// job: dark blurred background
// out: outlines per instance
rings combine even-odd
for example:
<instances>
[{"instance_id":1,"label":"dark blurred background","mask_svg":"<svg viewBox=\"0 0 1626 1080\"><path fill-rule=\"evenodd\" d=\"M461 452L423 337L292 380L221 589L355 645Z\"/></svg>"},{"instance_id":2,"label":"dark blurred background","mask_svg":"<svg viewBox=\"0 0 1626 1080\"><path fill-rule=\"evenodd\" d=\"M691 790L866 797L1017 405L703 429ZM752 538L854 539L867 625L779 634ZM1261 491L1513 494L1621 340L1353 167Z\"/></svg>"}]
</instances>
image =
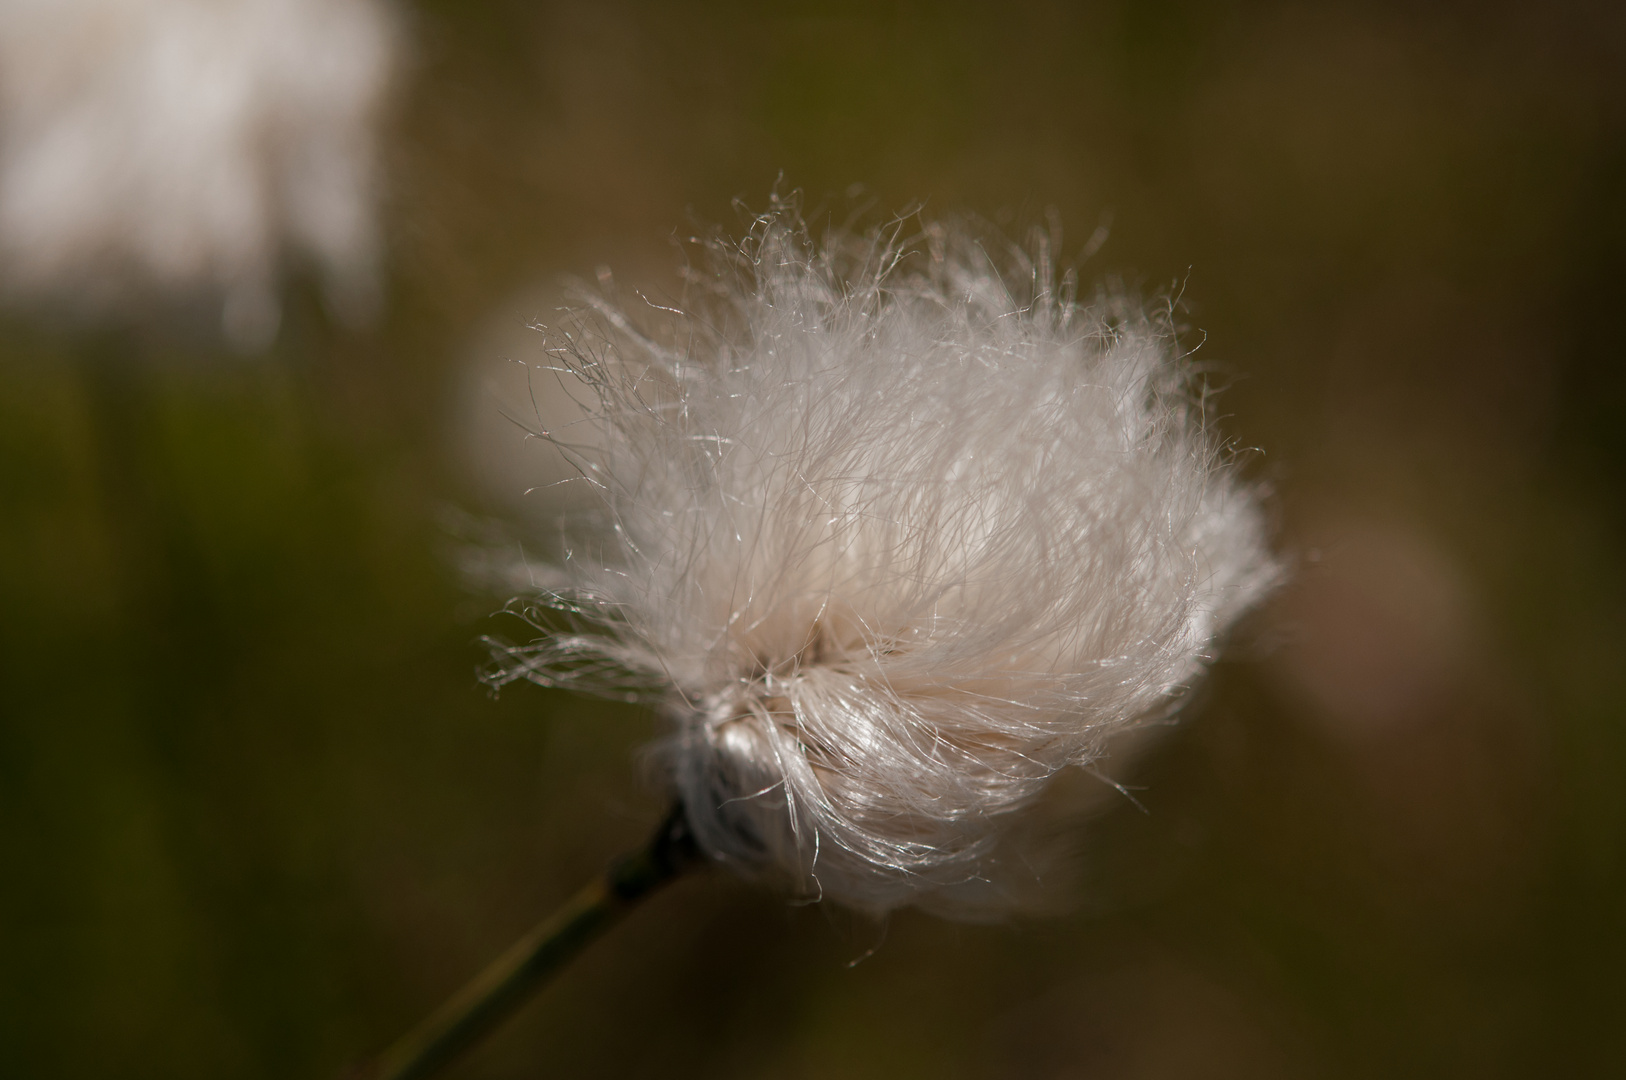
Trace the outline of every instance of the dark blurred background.
<instances>
[{"instance_id":1,"label":"dark blurred background","mask_svg":"<svg viewBox=\"0 0 1626 1080\"><path fill-rule=\"evenodd\" d=\"M1128 775L1145 813L1121 799L1079 827L1080 881L1073 915L968 928L905 912L883 927L714 878L686 881L654 900L460 1067L459 1076L794 1078L1600 1077L1626 1075L1626 438L1620 307L1626 256L1626 22L1618 5L1216 5L1168 0L1082 4L421 2L404 8L405 55L385 139L386 306L371 330L340 327L299 273L287 283L281 332L264 356L244 357L162 307L89 324L11 307L0 334L0 1074L21 1077L327 1077L398 1035L651 825L661 808L635 754L657 725L641 712L521 686L494 698L475 681L482 633L524 633L457 570L467 537L530 512L501 407L503 360L541 357L527 320L549 317L561 274L661 275L695 221L743 227L734 198L761 209L780 175L809 203L974 212L1017 232L1056 209L1075 255L1110 221L1081 274L1180 295L1232 435L1273 497L1295 580L1247 630L1178 729Z\"/></svg>"}]
</instances>

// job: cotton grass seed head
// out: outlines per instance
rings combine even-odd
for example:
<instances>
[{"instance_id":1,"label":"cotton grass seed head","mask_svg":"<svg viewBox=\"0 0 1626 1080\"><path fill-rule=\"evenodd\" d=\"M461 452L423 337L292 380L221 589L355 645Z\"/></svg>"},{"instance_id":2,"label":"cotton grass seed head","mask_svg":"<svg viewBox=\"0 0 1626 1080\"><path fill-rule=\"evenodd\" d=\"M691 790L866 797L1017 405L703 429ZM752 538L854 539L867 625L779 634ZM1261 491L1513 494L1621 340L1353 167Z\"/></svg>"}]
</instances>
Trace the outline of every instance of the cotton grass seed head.
<instances>
[{"instance_id":1,"label":"cotton grass seed head","mask_svg":"<svg viewBox=\"0 0 1626 1080\"><path fill-rule=\"evenodd\" d=\"M655 696L674 726L657 755L701 845L719 863L872 913L915 904L949 912L982 913L1003 903L1000 839L1059 770L1095 761L1111 738L1169 713L1209 660L1215 640L1277 580L1255 490L1237 478L1167 317L1114 292L1078 301L1070 277L1057 284L1044 246L1003 252L961 226L893 227L814 240L792 206L776 202L739 243L707 242L678 309L597 296L563 329L550 331L550 377L581 384L597 408L575 429L545 432L599 494L600 515L568 524L561 558L539 572L546 636L526 647L498 646L491 679Z\"/></svg>"},{"instance_id":2,"label":"cotton grass seed head","mask_svg":"<svg viewBox=\"0 0 1626 1080\"><path fill-rule=\"evenodd\" d=\"M378 304L379 240L375 207L376 133L394 61L396 21L386 0L0 0L0 287L14 298L94 313L142 305L153 295L220 300L223 335L244 350L262 349L275 335L279 318L278 279L290 263L308 262L321 271L331 307L346 321L364 321Z\"/></svg>"}]
</instances>

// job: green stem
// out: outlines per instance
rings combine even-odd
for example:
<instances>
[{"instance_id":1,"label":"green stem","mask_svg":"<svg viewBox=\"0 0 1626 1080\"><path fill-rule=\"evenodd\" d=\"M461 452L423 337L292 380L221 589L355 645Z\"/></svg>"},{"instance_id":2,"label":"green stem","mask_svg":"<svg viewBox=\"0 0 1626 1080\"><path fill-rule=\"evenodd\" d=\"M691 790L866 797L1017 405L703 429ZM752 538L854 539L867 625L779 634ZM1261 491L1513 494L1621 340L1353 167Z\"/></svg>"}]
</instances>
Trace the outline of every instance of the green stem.
<instances>
[{"instance_id":1,"label":"green stem","mask_svg":"<svg viewBox=\"0 0 1626 1080\"><path fill-rule=\"evenodd\" d=\"M555 914L537 926L442 1007L356 1074L357 1080L421 1080L439 1071L493 1030L589 944L618 922L642 900L700 860L680 807L672 811L644 848L616 862L602 878L588 885Z\"/></svg>"}]
</instances>

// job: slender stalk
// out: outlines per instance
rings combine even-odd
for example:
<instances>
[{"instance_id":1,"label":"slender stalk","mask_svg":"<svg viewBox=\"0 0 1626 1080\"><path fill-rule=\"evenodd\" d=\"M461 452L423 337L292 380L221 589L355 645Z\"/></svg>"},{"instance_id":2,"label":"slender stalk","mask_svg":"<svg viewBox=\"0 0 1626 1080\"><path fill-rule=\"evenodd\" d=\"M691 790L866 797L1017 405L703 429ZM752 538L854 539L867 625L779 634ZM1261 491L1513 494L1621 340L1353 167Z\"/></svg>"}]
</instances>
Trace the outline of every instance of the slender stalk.
<instances>
[{"instance_id":1,"label":"slender stalk","mask_svg":"<svg viewBox=\"0 0 1626 1080\"><path fill-rule=\"evenodd\" d=\"M556 913L536 927L432 1015L355 1074L358 1080L420 1080L433 1075L496 1028L573 958L661 886L700 861L680 807L673 810L643 848L617 861L602 878L589 884Z\"/></svg>"}]
</instances>

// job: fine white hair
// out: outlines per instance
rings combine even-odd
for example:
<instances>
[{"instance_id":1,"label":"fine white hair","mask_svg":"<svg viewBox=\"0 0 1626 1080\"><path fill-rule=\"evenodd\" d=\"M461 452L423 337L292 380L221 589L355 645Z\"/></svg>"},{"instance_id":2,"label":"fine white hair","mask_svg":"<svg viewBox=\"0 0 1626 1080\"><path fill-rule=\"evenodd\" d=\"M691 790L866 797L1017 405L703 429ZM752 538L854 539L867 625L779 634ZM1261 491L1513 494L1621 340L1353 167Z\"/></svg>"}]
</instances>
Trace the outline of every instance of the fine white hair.
<instances>
[{"instance_id":1,"label":"fine white hair","mask_svg":"<svg viewBox=\"0 0 1626 1080\"><path fill-rule=\"evenodd\" d=\"M226 336L242 348L262 347L276 331L279 313L276 279L286 253L310 259L322 270L334 308L349 320L365 318L377 303L374 132L392 65L393 19L381 0L0 0L0 271L12 294L97 310L151 292L219 297Z\"/></svg>"},{"instance_id":2,"label":"fine white hair","mask_svg":"<svg viewBox=\"0 0 1626 1080\"><path fill-rule=\"evenodd\" d=\"M1170 318L1110 292L1081 303L1069 275L1056 282L1045 242L991 256L972 228L927 224L911 241L903 226L813 240L793 205L777 201L738 244L712 239L680 305L631 311L601 293L552 340L553 376L582 384L597 406L577 429L545 433L601 495L601 520L572 523L531 615L547 635L528 646L496 646L495 684L521 679L619 694L653 690L675 728L657 752L700 846L718 862L874 913L910 904L974 915L1006 902L997 850L1009 824L1065 766L1089 766L1113 737L1168 713L1208 660L1215 640L1277 580L1255 489L1239 480L1175 341Z\"/></svg>"}]
</instances>

